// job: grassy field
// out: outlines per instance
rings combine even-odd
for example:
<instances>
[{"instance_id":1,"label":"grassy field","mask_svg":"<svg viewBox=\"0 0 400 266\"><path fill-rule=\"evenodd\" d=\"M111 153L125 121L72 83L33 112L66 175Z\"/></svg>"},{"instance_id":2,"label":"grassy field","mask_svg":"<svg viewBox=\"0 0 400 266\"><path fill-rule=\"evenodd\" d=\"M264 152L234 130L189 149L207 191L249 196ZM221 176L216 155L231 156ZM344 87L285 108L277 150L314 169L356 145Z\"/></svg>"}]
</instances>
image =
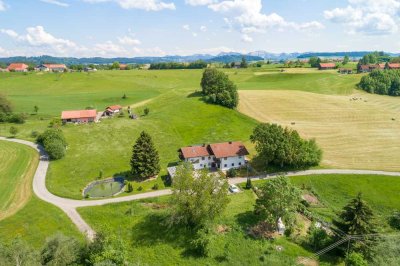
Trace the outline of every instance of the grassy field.
<instances>
[{"instance_id":1,"label":"grassy field","mask_svg":"<svg viewBox=\"0 0 400 266\"><path fill-rule=\"evenodd\" d=\"M193 235L184 228L168 230L163 224L168 208L168 197L158 198L150 200L78 209L81 214L95 229L110 232L122 238L129 248L130 259L136 263L147 265L212 265L216 264L229 265L293 265L298 256L309 256L311 253L299 246L294 244L284 237L271 242L253 239L247 235L247 228L257 222L257 217L252 213L255 197L252 191L245 191L236 195L231 196L231 200L225 212L216 223L230 229L224 233L216 233L217 235L211 242L211 255L207 258L199 257L186 250ZM277 245L284 248L281 253L276 250Z\"/></svg>"},{"instance_id":2,"label":"grassy field","mask_svg":"<svg viewBox=\"0 0 400 266\"><path fill-rule=\"evenodd\" d=\"M322 165L326 167L360 169L372 169L377 170L400 171L400 122L400 104L399 99L394 97L373 95L357 91L351 95L325 95L300 91L248 90L250 91L240 91L240 98L239 111L256 119L263 122L271 122L291 127L299 132L305 138L315 138L322 148L324 153Z\"/></svg>"},{"instance_id":3,"label":"grassy field","mask_svg":"<svg viewBox=\"0 0 400 266\"><path fill-rule=\"evenodd\" d=\"M31 185L33 176L35 172L38 162L38 156L37 152L30 148L23 145L4 141L0 141L0 220L13 215L26 205L32 194Z\"/></svg>"},{"instance_id":4,"label":"grassy field","mask_svg":"<svg viewBox=\"0 0 400 266\"><path fill-rule=\"evenodd\" d=\"M82 241L84 240L84 237L70 221L68 217L58 208L50 204L44 202L33 196L23 209L11 217L5 219L0 222L0 243L9 242L18 237L20 237L36 248L41 248L45 242L46 238L59 232L69 236L73 236Z\"/></svg>"},{"instance_id":5,"label":"grassy field","mask_svg":"<svg viewBox=\"0 0 400 266\"><path fill-rule=\"evenodd\" d=\"M364 200L368 202L373 209L381 226L385 226L388 216L392 214L394 210L400 210L400 202L399 198L400 184L400 177L369 175L312 175L310 176L300 176L291 178L292 182L300 187L304 185L314 191L320 201L325 207L318 207L313 209L313 211L328 218L332 218L335 213L339 211L352 199L361 191Z\"/></svg>"}]
</instances>

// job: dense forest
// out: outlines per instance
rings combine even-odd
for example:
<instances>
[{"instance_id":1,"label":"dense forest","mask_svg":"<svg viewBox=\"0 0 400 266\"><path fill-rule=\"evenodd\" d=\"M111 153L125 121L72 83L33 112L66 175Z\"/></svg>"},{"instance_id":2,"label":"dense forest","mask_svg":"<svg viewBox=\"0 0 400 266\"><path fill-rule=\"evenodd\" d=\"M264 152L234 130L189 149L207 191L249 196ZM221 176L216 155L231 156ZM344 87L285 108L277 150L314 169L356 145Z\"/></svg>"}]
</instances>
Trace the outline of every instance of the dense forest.
<instances>
[{"instance_id":1,"label":"dense forest","mask_svg":"<svg viewBox=\"0 0 400 266\"><path fill-rule=\"evenodd\" d=\"M381 95L400 96L400 70L375 70L368 75L363 77L358 85L358 87L370 93L381 94Z\"/></svg>"}]
</instances>

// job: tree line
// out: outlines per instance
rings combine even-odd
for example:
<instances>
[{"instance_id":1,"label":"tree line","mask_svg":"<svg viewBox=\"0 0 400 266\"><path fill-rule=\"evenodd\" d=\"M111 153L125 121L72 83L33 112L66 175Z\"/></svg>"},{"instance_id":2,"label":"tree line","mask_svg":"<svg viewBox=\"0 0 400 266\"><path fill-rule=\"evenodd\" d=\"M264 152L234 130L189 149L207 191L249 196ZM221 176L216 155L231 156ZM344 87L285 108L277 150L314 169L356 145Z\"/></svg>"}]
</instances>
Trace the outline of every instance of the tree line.
<instances>
[{"instance_id":1,"label":"tree line","mask_svg":"<svg viewBox=\"0 0 400 266\"><path fill-rule=\"evenodd\" d=\"M384 95L396 96L400 96L400 70L374 70L366 76L362 77L358 87L367 92L372 93Z\"/></svg>"},{"instance_id":2,"label":"tree line","mask_svg":"<svg viewBox=\"0 0 400 266\"><path fill-rule=\"evenodd\" d=\"M149 69L152 70L171 69L203 69L207 67L207 63L205 61L201 60L198 60L193 62L187 63L167 62L153 63L151 64Z\"/></svg>"}]
</instances>

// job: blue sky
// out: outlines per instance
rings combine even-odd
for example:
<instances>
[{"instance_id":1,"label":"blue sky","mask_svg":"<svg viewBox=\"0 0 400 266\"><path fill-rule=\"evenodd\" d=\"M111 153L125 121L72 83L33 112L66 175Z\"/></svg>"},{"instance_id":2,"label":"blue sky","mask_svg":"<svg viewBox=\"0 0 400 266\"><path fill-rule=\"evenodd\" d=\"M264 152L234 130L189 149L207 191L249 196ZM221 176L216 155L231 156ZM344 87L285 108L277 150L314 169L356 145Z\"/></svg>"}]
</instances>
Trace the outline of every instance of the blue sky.
<instances>
[{"instance_id":1,"label":"blue sky","mask_svg":"<svg viewBox=\"0 0 400 266\"><path fill-rule=\"evenodd\" d=\"M215 54L228 51L247 52L262 50L273 52L340 51L367 50L382 50L394 52L400 52L399 28L400 24L400 0L214 0L22 0L0 0L0 57L19 55L34 55L75 56L79 57L92 56L112 57L119 56L159 56L176 54L183 55L198 53L208 53Z\"/></svg>"}]
</instances>

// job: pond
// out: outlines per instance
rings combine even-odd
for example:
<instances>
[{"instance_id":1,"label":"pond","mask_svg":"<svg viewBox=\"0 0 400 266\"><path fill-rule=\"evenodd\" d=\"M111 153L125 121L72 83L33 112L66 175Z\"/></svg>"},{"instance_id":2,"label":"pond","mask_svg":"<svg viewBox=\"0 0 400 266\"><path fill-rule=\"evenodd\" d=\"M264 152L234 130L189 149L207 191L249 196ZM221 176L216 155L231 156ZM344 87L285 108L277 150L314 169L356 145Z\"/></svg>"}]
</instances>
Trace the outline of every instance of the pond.
<instances>
[{"instance_id":1,"label":"pond","mask_svg":"<svg viewBox=\"0 0 400 266\"><path fill-rule=\"evenodd\" d=\"M83 195L84 197L95 198L111 197L121 192L124 187L124 178L120 177L115 177L117 178L113 178L97 181L95 181L89 184L84 190Z\"/></svg>"}]
</instances>

